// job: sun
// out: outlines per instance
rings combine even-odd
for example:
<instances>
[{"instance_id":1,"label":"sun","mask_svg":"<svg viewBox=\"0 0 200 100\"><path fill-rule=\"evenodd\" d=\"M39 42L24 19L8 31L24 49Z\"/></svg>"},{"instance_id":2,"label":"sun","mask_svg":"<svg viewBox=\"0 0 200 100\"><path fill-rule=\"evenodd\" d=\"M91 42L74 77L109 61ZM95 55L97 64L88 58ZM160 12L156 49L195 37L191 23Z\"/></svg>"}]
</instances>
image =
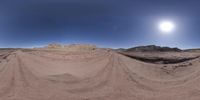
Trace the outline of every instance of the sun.
<instances>
[{"instance_id":1,"label":"sun","mask_svg":"<svg viewBox=\"0 0 200 100\"><path fill-rule=\"evenodd\" d=\"M174 22L170 21L163 21L159 23L159 28L162 33L167 33L165 34L172 33L174 31L175 27L175 26Z\"/></svg>"}]
</instances>

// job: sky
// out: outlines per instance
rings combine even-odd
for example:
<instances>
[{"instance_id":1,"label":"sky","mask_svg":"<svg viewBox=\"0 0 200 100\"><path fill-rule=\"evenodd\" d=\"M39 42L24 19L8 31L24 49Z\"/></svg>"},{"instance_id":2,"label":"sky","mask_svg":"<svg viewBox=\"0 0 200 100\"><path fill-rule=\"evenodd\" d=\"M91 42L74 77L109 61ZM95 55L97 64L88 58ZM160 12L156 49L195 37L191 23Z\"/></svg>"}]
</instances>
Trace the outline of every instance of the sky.
<instances>
[{"instance_id":1,"label":"sky","mask_svg":"<svg viewBox=\"0 0 200 100\"><path fill-rule=\"evenodd\" d=\"M127 48L142 45L150 45L155 44L155 45L185 48L199 48L200 46L200 0L0 0L0 48L13 47L37 47L46 45L50 43L71 44L77 43L86 44L94 44L100 47L119 48ZM168 20L174 22L175 28L171 34L164 34L158 27L159 23Z\"/></svg>"}]
</instances>

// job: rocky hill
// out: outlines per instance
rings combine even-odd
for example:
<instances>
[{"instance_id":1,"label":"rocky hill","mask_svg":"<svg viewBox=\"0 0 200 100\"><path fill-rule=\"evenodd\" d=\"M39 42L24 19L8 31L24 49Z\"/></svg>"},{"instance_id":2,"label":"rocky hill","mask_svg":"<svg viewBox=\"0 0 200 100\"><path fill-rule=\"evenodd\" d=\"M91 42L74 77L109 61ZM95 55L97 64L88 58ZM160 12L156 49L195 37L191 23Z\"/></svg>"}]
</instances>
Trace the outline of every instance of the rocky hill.
<instances>
[{"instance_id":1,"label":"rocky hill","mask_svg":"<svg viewBox=\"0 0 200 100\"><path fill-rule=\"evenodd\" d=\"M159 52L172 51L176 52L183 51L181 49L177 48L164 47L153 45L149 45L147 46L140 46L127 49L126 51L130 52L131 51L137 51L141 52L148 51L153 52L154 51Z\"/></svg>"}]
</instances>

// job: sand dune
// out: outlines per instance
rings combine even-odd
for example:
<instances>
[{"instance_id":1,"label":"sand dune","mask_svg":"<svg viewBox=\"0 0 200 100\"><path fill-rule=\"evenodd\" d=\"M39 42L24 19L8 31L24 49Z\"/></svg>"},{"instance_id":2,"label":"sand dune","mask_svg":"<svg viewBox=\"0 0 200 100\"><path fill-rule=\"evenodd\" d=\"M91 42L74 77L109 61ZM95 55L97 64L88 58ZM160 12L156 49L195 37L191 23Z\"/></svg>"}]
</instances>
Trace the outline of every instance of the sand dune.
<instances>
[{"instance_id":1,"label":"sand dune","mask_svg":"<svg viewBox=\"0 0 200 100\"><path fill-rule=\"evenodd\" d=\"M111 51L103 50L84 51L79 52L51 51L36 50L32 51L0 52L0 67L0 100L200 100L200 70L199 66L200 62L199 58L176 64L158 64L148 63L133 59Z\"/></svg>"}]
</instances>

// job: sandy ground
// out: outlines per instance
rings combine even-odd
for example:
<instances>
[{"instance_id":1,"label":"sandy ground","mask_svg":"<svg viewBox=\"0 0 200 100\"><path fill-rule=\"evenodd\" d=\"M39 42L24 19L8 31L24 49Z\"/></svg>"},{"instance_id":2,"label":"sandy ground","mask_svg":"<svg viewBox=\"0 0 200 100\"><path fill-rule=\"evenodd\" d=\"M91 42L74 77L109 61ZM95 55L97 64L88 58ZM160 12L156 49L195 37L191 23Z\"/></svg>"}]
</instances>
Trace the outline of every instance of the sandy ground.
<instances>
[{"instance_id":1,"label":"sandy ground","mask_svg":"<svg viewBox=\"0 0 200 100\"><path fill-rule=\"evenodd\" d=\"M0 52L0 100L200 100L200 59L198 58L184 62L175 64L156 64L148 63L133 59L111 51L101 50L78 52L50 51L46 51L38 50L26 52L18 50L14 52ZM193 56L189 53L189 55Z\"/></svg>"}]
</instances>

